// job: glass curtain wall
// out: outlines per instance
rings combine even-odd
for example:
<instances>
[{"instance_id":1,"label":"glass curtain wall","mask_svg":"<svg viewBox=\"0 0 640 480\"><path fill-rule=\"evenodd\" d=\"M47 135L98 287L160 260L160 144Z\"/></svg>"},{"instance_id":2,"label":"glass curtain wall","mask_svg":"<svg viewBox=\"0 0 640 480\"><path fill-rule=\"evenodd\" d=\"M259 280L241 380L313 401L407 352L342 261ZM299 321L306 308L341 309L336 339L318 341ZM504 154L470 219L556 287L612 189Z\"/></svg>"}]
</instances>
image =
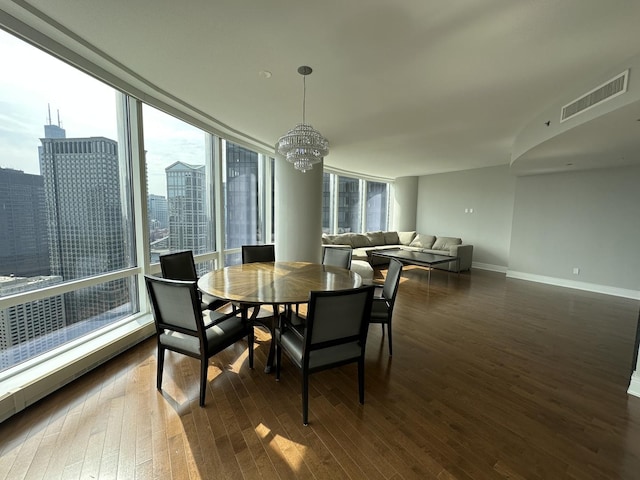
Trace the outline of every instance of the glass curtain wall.
<instances>
[{"instance_id":1,"label":"glass curtain wall","mask_svg":"<svg viewBox=\"0 0 640 480\"><path fill-rule=\"evenodd\" d=\"M138 293L141 274L157 272L160 254L192 249L200 275L222 263L240 263L240 245L273 242L273 158L216 136L148 105L142 105L142 138L133 138L137 131L129 131L129 98L119 91L0 30L0 58L7 67L0 78L0 94L4 112L0 117L0 225L0 372L100 329L131 318L140 311ZM135 225L148 229L150 271L136 258ZM132 188L133 165L140 162L130 150L130 145L144 144L144 188ZM146 202L147 217L138 219L134 214L136 202Z\"/></svg>"},{"instance_id":2,"label":"glass curtain wall","mask_svg":"<svg viewBox=\"0 0 640 480\"><path fill-rule=\"evenodd\" d=\"M389 219L389 196L390 184L385 182L377 182L325 172L323 176L322 221L322 229L324 234L372 231L383 231L388 229Z\"/></svg>"},{"instance_id":3,"label":"glass curtain wall","mask_svg":"<svg viewBox=\"0 0 640 480\"><path fill-rule=\"evenodd\" d=\"M206 152L206 138L209 134L178 119L147 105L143 105L143 130L145 149L145 161L147 176L147 204L151 263L157 263L161 255L180 251L191 250L194 256L214 252L216 248L213 206L209 200L208 185L214 183L210 177L213 167L207 164L213 157ZM206 264L199 267L206 270Z\"/></svg>"},{"instance_id":4,"label":"glass curtain wall","mask_svg":"<svg viewBox=\"0 0 640 480\"><path fill-rule=\"evenodd\" d=\"M366 181L366 212L365 231L371 232L376 231L382 231L387 230L388 224L388 183Z\"/></svg>"},{"instance_id":5,"label":"glass curtain wall","mask_svg":"<svg viewBox=\"0 0 640 480\"><path fill-rule=\"evenodd\" d=\"M0 31L0 59L5 67L0 80L3 113L0 117L0 153L2 160L0 171L0 279L0 371L131 315L138 310L136 278L125 274L103 281L95 277L120 271L136 265L130 190L131 166L127 149L129 131L118 121L117 104L123 99L119 92L13 37ZM52 294L31 294L46 288ZM30 301L21 301L21 296L28 293ZM75 287L64 286L73 280Z\"/></svg>"}]
</instances>

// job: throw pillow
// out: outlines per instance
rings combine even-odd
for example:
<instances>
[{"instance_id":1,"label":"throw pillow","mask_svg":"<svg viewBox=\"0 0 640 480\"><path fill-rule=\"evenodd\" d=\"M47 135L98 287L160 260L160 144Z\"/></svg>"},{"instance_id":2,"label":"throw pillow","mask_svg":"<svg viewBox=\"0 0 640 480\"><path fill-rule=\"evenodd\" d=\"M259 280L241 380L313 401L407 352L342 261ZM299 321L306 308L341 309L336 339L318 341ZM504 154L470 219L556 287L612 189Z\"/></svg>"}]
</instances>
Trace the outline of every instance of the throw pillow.
<instances>
[{"instance_id":1,"label":"throw pillow","mask_svg":"<svg viewBox=\"0 0 640 480\"><path fill-rule=\"evenodd\" d=\"M434 236L430 235L421 234L417 234L415 238L410 242L409 246L414 247L429 249L431 249L433 244L436 239Z\"/></svg>"},{"instance_id":2,"label":"throw pillow","mask_svg":"<svg viewBox=\"0 0 640 480\"><path fill-rule=\"evenodd\" d=\"M365 234L368 238L370 242L371 246L378 246L385 245L385 239L384 232L380 231L375 231L377 232L368 232Z\"/></svg>"},{"instance_id":3,"label":"throw pillow","mask_svg":"<svg viewBox=\"0 0 640 480\"><path fill-rule=\"evenodd\" d=\"M403 245L408 245L412 242L416 235L416 231L399 231L398 234L399 239L399 243Z\"/></svg>"},{"instance_id":4,"label":"throw pillow","mask_svg":"<svg viewBox=\"0 0 640 480\"><path fill-rule=\"evenodd\" d=\"M396 231L386 231L385 233L384 231L385 244L388 245L396 245L400 243L399 241L398 232Z\"/></svg>"},{"instance_id":5,"label":"throw pillow","mask_svg":"<svg viewBox=\"0 0 640 480\"><path fill-rule=\"evenodd\" d=\"M463 242L460 238L450 237L438 237L435 242L431 248L435 250L449 250L451 246L459 245Z\"/></svg>"},{"instance_id":6,"label":"throw pillow","mask_svg":"<svg viewBox=\"0 0 640 480\"><path fill-rule=\"evenodd\" d=\"M366 235L362 234L352 234L351 239L351 246L354 248L359 248L371 246L370 240L369 239Z\"/></svg>"}]
</instances>

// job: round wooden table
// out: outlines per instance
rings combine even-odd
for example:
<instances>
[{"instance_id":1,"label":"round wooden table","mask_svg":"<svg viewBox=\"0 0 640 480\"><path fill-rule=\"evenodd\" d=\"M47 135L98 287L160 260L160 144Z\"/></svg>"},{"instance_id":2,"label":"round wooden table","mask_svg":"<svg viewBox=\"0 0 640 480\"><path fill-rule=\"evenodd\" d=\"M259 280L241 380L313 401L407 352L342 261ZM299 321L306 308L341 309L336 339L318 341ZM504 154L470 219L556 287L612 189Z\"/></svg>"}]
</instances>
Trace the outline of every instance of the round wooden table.
<instances>
[{"instance_id":1,"label":"round wooden table","mask_svg":"<svg viewBox=\"0 0 640 480\"><path fill-rule=\"evenodd\" d=\"M205 293L244 305L241 315L246 315L246 305L272 305L274 312L269 328L272 339L265 369L268 374L271 370L274 354L274 334L277 323L278 305L288 305L308 302L310 291L326 291L356 288L362 285L362 276L348 269L304 262L259 262L229 266L203 275L198 281L198 288Z\"/></svg>"},{"instance_id":2,"label":"round wooden table","mask_svg":"<svg viewBox=\"0 0 640 480\"><path fill-rule=\"evenodd\" d=\"M362 280L360 275L347 269L306 262L270 262L266 263L253 263L230 266L203 275L198 282L198 287L205 293L236 302L247 304L285 304L304 303L308 301L310 291L318 290L322 291L339 290L355 288L361 286Z\"/></svg>"}]
</instances>

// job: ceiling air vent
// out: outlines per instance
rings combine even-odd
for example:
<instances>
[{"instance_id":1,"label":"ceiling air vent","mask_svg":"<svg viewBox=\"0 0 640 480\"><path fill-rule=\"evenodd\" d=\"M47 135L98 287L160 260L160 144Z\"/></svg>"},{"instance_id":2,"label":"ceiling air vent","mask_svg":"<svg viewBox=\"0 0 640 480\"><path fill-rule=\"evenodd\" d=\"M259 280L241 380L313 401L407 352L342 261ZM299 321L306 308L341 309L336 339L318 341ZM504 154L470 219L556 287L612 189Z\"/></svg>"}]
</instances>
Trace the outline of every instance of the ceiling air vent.
<instances>
[{"instance_id":1,"label":"ceiling air vent","mask_svg":"<svg viewBox=\"0 0 640 480\"><path fill-rule=\"evenodd\" d=\"M560 122L567 120L607 100L609 100L627 91L627 83L629 70L627 70L612 79L599 86L572 102L562 107Z\"/></svg>"}]
</instances>

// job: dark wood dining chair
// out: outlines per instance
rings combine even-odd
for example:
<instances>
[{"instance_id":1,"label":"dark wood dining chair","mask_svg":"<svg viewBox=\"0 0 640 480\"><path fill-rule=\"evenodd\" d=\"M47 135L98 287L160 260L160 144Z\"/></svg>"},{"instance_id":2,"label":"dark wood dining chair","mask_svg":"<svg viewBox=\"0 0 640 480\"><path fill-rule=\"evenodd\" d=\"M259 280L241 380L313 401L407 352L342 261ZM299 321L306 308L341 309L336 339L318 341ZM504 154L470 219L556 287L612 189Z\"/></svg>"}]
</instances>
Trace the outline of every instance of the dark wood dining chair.
<instances>
[{"instance_id":1,"label":"dark wood dining chair","mask_svg":"<svg viewBox=\"0 0 640 480\"><path fill-rule=\"evenodd\" d=\"M193 254L191 250L178 252L162 255L159 258L163 278L187 281L197 281L198 277ZM202 310L216 310L228 304L228 301L202 292L200 292L201 306Z\"/></svg>"},{"instance_id":2,"label":"dark wood dining chair","mask_svg":"<svg viewBox=\"0 0 640 480\"><path fill-rule=\"evenodd\" d=\"M402 272L403 266L399 260L391 258L388 268L384 284L381 290L378 286L373 301L370 323L380 323L382 327L382 332L384 336L386 324L388 339L389 355L392 356L392 320L396 297Z\"/></svg>"},{"instance_id":3,"label":"dark wood dining chair","mask_svg":"<svg viewBox=\"0 0 640 480\"><path fill-rule=\"evenodd\" d=\"M351 268L352 256L353 249L349 247L323 247L322 263L323 265L334 266L349 269Z\"/></svg>"},{"instance_id":4,"label":"dark wood dining chair","mask_svg":"<svg viewBox=\"0 0 640 480\"><path fill-rule=\"evenodd\" d=\"M244 245L241 247L242 257L242 264L260 262L275 262L275 246L272 244L266 244L264 245Z\"/></svg>"},{"instance_id":5,"label":"dark wood dining chair","mask_svg":"<svg viewBox=\"0 0 640 480\"><path fill-rule=\"evenodd\" d=\"M272 312L267 309L262 309L259 305L252 308L251 321L267 330L271 334L272 338L267 359L265 370L267 373L271 371L275 350L273 336L277 322L277 318L279 311L279 305L271 305ZM242 263L245 264L263 262L275 262L275 246L271 244L263 245L244 245L241 247L242 257Z\"/></svg>"},{"instance_id":6,"label":"dark wood dining chair","mask_svg":"<svg viewBox=\"0 0 640 480\"><path fill-rule=\"evenodd\" d=\"M245 338L247 338L249 367L253 368L253 351L254 335L252 323L247 319L246 312L233 312L224 314L216 311L208 310L203 314L196 282L174 280L145 275L145 282L151 305L156 330L157 346L157 389L161 391L165 351L168 350L195 358L200 361L200 394L199 405L204 406L205 400L208 365L208 359L233 344ZM208 319L205 325L205 315Z\"/></svg>"},{"instance_id":7,"label":"dark wood dining chair","mask_svg":"<svg viewBox=\"0 0 640 480\"><path fill-rule=\"evenodd\" d=\"M371 285L347 290L325 291L314 291L310 293L307 317L303 331L288 324L288 316L284 314L280 315L280 323L276 331L276 380L280 379L283 352L299 370L302 376L302 419L304 425L308 425L309 376L313 373L351 363L358 362L358 386L360 403L364 404L364 361L366 341L374 289Z\"/></svg>"}]
</instances>

